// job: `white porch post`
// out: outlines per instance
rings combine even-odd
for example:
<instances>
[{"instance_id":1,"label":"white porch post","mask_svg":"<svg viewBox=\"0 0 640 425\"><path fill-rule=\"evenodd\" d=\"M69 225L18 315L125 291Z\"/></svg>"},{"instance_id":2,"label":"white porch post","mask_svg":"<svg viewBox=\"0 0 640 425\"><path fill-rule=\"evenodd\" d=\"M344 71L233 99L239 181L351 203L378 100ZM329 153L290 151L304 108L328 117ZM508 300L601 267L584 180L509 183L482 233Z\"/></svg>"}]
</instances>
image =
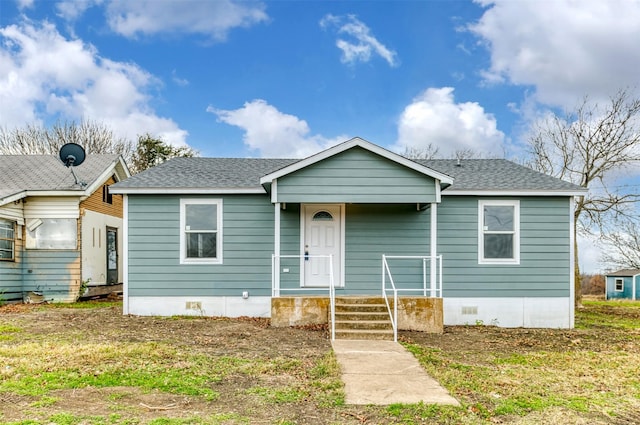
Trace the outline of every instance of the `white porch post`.
<instances>
[{"instance_id":1,"label":"white porch post","mask_svg":"<svg viewBox=\"0 0 640 425\"><path fill-rule=\"evenodd\" d=\"M123 225L122 229L123 239L122 243L123 257L122 265L123 269L123 315L129 315L129 238L129 226L128 215L129 211L128 200L128 195L124 194L123 197Z\"/></svg>"},{"instance_id":2,"label":"white porch post","mask_svg":"<svg viewBox=\"0 0 640 425\"><path fill-rule=\"evenodd\" d=\"M280 237L281 229L280 231L281 222L280 224L281 216L281 203L277 202L273 205L275 205L275 211L274 226L275 230L274 241L274 252L275 256L273 265L274 269L273 272L274 280L273 284L274 284L273 292L274 296L279 297L280 295Z\"/></svg>"},{"instance_id":3,"label":"white porch post","mask_svg":"<svg viewBox=\"0 0 640 425\"><path fill-rule=\"evenodd\" d=\"M280 251L281 243L280 239L281 231L281 204L278 200L278 180L274 179L272 183L271 192L271 200L275 207L274 222L274 257L272 274L273 278L273 286L272 290L273 296L278 297L280 296Z\"/></svg>"},{"instance_id":4,"label":"white porch post","mask_svg":"<svg viewBox=\"0 0 640 425\"><path fill-rule=\"evenodd\" d=\"M437 275L436 271L437 260L436 262L437 250L437 203L433 201L430 205L430 297L436 297L436 277Z\"/></svg>"}]
</instances>

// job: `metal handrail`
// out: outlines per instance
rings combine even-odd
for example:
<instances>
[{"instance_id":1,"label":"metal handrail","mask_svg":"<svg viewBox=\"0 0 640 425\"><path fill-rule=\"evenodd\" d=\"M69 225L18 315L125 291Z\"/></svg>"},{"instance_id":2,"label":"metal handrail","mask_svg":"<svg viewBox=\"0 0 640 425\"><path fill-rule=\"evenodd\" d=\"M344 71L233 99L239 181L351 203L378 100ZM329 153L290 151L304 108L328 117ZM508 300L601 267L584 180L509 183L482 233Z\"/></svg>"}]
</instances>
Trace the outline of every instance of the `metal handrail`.
<instances>
[{"instance_id":1,"label":"metal handrail","mask_svg":"<svg viewBox=\"0 0 640 425\"><path fill-rule=\"evenodd\" d=\"M301 259L304 257L305 259L316 258L329 258L329 289L328 287L330 302L331 326L331 340L335 341L335 286L333 269L333 255L310 255L306 254L302 255L278 255L272 254L272 297L279 297L281 291L322 291L324 288L315 287L311 288L281 288L280 285L279 279L277 279L276 270L279 270L281 258L296 258Z\"/></svg>"},{"instance_id":2,"label":"metal handrail","mask_svg":"<svg viewBox=\"0 0 640 425\"><path fill-rule=\"evenodd\" d=\"M389 313L392 324L393 331L394 335L394 342L397 342L397 295L398 291L394 284L393 279L387 261L387 257L383 253L382 258L383 265L382 270L382 289L383 297ZM392 313L387 294L388 289L386 287L386 275L388 274L391 286L391 290L393 290L394 301L393 306L393 311Z\"/></svg>"},{"instance_id":3,"label":"metal handrail","mask_svg":"<svg viewBox=\"0 0 640 425\"><path fill-rule=\"evenodd\" d=\"M432 297L442 298L442 255L432 256L406 256L384 255L383 253L383 259L413 259L422 260L423 268L423 285L422 290L425 297L427 296L427 292L430 292ZM438 262L436 266L438 270L437 279L428 286L427 285L427 265L433 258ZM410 291L415 292L417 289L396 289L399 291ZM388 275L391 275L390 271ZM388 270L388 263L387 268Z\"/></svg>"},{"instance_id":4,"label":"metal handrail","mask_svg":"<svg viewBox=\"0 0 640 425\"><path fill-rule=\"evenodd\" d=\"M390 259L413 259L422 260L423 272L423 284L422 288L423 296L427 297L427 290L428 288L432 297L442 298L442 255L435 256L389 256L382 254L382 289L383 297L389 313L394 333L394 341L397 341L397 337L398 321L397 316L398 292L415 292L416 289L397 288L393 279L387 260ZM434 260L438 262L436 266L438 269L437 278L433 280L430 279L430 285L427 289L427 260L431 263ZM389 304L389 298L387 294L388 291L393 291L394 302L393 303L393 312ZM387 288L387 274L390 282L391 288Z\"/></svg>"}]
</instances>

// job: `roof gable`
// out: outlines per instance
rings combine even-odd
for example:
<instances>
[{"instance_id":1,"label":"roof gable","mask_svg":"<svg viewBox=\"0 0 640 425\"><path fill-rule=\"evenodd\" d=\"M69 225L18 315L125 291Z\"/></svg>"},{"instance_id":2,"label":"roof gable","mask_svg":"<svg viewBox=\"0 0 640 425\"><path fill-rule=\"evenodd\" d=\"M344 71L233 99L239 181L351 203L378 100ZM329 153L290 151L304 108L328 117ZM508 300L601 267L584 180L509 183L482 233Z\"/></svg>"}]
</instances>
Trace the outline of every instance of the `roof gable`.
<instances>
[{"instance_id":1,"label":"roof gable","mask_svg":"<svg viewBox=\"0 0 640 425\"><path fill-rule=\"evenodd\" d=\"M306 158L291 164L283 168L263 176L260 180L261 184L266 185L271 184L274 180L315 164L326 159L355 147L359 147L394 162L440 181L444 186L453 184L453 179L449 176L429 168L426 166L394 153L371 143L363 139L356 137Z\"/></svg>"}]
</instances>

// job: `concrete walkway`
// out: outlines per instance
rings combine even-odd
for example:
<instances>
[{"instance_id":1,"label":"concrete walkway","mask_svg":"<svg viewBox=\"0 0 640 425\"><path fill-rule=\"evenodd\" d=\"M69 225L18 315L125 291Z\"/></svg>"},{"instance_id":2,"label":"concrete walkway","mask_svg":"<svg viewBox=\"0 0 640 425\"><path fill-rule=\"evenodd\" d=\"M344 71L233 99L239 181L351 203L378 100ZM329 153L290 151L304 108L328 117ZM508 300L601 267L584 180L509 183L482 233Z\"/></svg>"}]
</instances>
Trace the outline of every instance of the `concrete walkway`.
<instances>
[{"instance_id":1,"label":"concrete walkway","mask_svg":"<svg viewBox=\"0 0 640 425\"><path fill-rule=\"evenodd\" d=\"M397 403L414 403L459 405L458 401L449 395L447 391L434 380L428 376L415 357L399 344L392 341L358 340L334 340L332 345L342 371L342 379L345 384L346 404L367 405L365 404L386 405Z\"/></svg>"}]
</instances>

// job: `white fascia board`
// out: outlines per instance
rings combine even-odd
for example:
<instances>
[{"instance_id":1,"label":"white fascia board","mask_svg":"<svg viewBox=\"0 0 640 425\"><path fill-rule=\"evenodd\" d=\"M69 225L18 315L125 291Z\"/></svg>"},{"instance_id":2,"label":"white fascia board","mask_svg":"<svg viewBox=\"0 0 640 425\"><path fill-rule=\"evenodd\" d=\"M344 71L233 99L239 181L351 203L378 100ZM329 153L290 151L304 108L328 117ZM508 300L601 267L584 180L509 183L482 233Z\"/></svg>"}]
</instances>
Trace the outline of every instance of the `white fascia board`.
<instances>
[{"instance_id":1,"label":"white fascia board","mask_svg":"<svg viewBox=\"0 0 640 425\"><path fill-rule=\"evenodd\" d=\"M115 188L110 190L111 193L116 194L266 194L266 191L262 188Z\"/></svg>"},{"instance_id":2,"label":"white fascia board","mask_svg":"<svg viewBox=\"0 0 640 425\"><path fill-rule=\"evenodd\" d=\"M16 193L8 196L8 197L1 199L0 200L0 206L2 206L19 200L23 198L27 197L27 191L23 191Z\"/></svg>"},{"instance_id":3,"label":"white fascia board","mask_svg":"<svg viewBox=\"0 0 640 425\"><path fill-rule=\"evenodd\" d=\"M587 191L569 191L521 190L458 190L444 190L442 193L443 196L556 196L561 197L572 196L570 197L584 195Z\"/></svg>"},{"instance_id":4,"label":"white fascia board","mask_svg":"<svg viewBox=\"0 0 640 425\"><path fill-rule=\"evenodd\" d=\"M121 169L124 176L117 176L122 180L132 176L128 166L121 155L118 158L117 164L119 164Z\"/></svg>"},{"instance_id":5,"label":"white fascia board","mask_svg":"<svg viewBox=\"0 0 640 425\"><path fill-rule=\"evenodd\" d=\"M335 155L357 146L369 151L421 173L430 176L444 184L453 184L453 178L445 174L435 171L416 162L371 143L363 139L356 137L301 160L281 169L262 177L259 182L264 185L273 181L273 180L314 164Z\"/></svg>"}]
</instances>

